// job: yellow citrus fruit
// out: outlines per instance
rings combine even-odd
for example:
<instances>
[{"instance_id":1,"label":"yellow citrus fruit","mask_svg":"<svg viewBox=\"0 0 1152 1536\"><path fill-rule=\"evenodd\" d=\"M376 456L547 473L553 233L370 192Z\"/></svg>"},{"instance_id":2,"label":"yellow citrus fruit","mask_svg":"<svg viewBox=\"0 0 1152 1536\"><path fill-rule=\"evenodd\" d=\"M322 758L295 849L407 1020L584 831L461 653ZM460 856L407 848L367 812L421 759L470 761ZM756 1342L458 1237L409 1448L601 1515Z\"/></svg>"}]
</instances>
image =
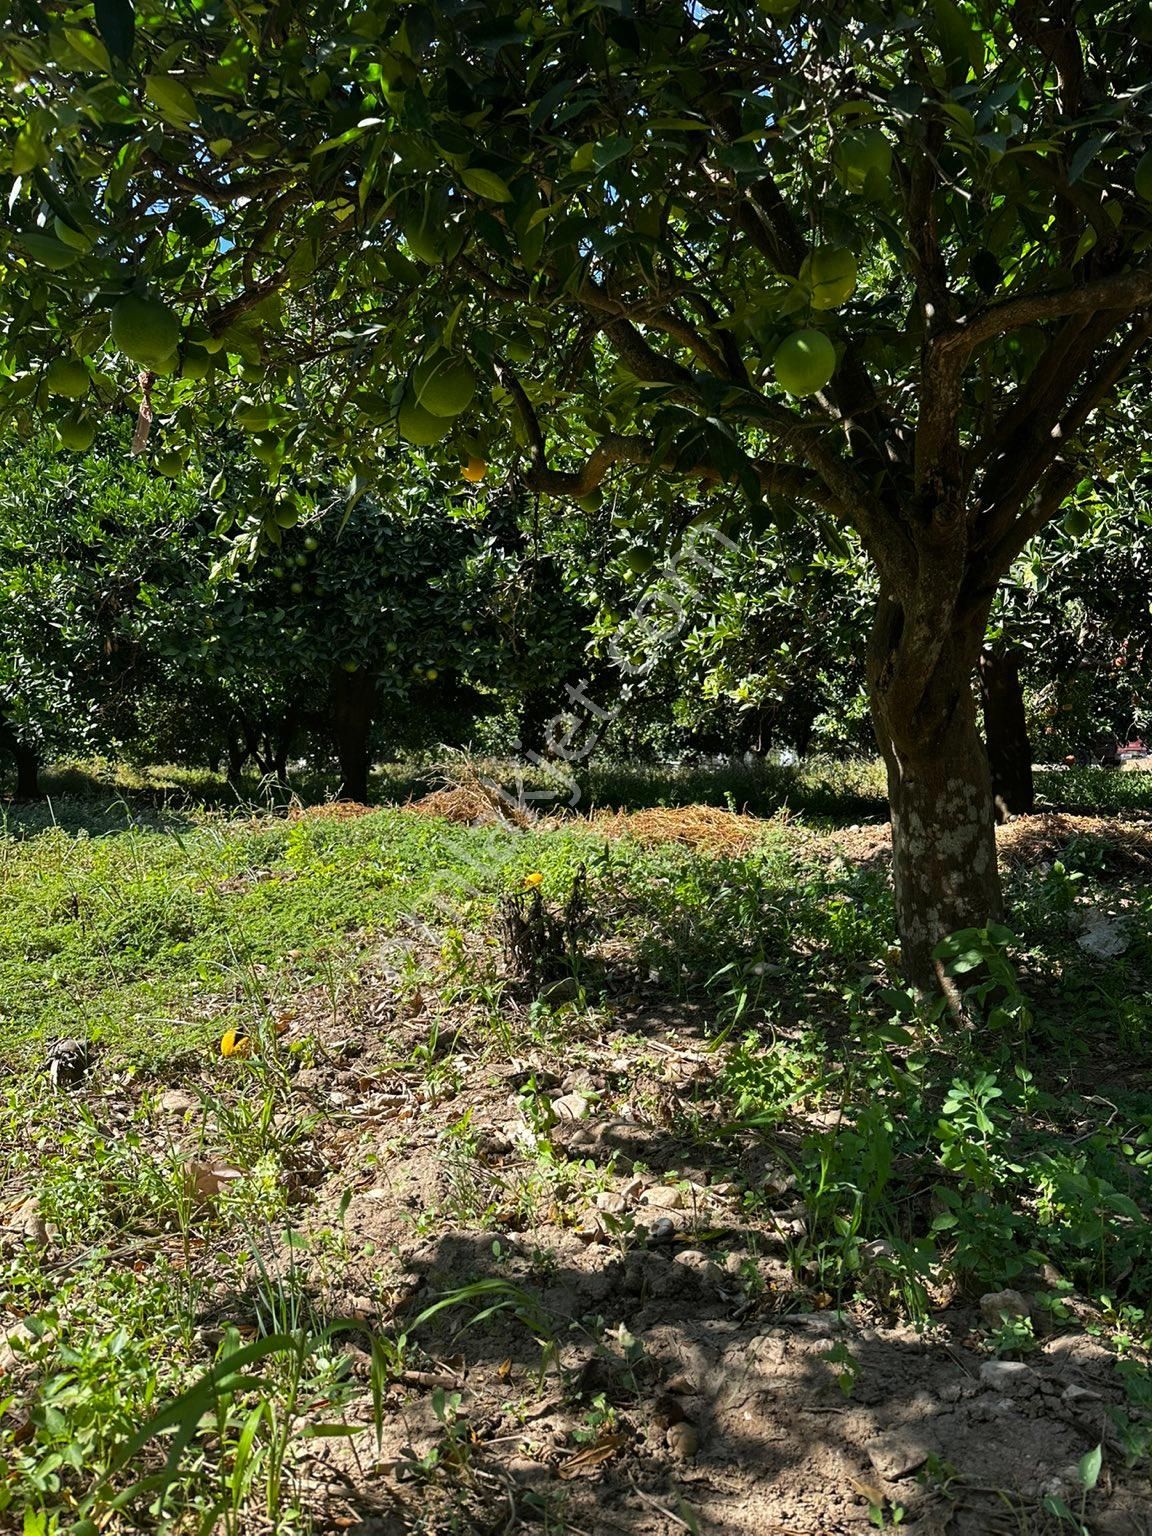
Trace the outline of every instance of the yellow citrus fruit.
<instances>
[{"instance_id":1,"label":"yellow citrus fruit","mask_svg":"<svg viewBox=\"0 0 1152 1536\"><path fill-rule=\"evenodd\" d=\"M462 470L462 476L467 482L475 484L483 480L487 471L487 465L485 461L471 456Z\"/></svg>"}]
</instances>

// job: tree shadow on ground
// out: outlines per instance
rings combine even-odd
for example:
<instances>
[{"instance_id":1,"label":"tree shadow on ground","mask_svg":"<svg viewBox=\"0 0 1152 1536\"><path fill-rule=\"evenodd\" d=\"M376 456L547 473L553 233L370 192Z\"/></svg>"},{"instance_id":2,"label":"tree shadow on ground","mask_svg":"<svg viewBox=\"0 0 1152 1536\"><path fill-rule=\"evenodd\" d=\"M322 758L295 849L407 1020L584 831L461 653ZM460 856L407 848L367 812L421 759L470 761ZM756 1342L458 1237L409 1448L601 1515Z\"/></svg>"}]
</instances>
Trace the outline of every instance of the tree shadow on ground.
<instances>
[{"instance_id":1,"label":"tree shadow on ground","mask_svg":"<svg viewBox=\"0 0 1152 1536\"><path fill-rule=\"evenodd\" d=\"M1113 1434L1105 1411L1103 1351L1076 1351L1054 1337L1030 1365L1003 1362L995 1384L968 1340L972 1316L958 1309L923 1333L876 1319L866 1327L830 1311L789 1311L798 1298L780 1287L750 1300L735 1278L700 1247L644 1240L631 1247L592 1244L570 1262L543 1264L528 1238L511 1242L506 1233L455 1232L416 1252L409 1265L414 1289L392 1327L409 1326L412 1369L386 1392L379 1439L369 1422L358 1439L322 1453L315 1465L328 1517L360 1536L416 1529L599 1531L645 1536L685 1529L778 1536L836 1536L870 1529L870 1510L920 1531L975 1536L1066 1530L1041 1504L1058 1492L1075 1503L1075 1464L1091 1446ZM1148 1509L1121 1475L1089 1501L1093 1534L1148 1536ZM422 1325L414 1322L437 1301L459 1297Z\"/></svg>"}]
</instances>

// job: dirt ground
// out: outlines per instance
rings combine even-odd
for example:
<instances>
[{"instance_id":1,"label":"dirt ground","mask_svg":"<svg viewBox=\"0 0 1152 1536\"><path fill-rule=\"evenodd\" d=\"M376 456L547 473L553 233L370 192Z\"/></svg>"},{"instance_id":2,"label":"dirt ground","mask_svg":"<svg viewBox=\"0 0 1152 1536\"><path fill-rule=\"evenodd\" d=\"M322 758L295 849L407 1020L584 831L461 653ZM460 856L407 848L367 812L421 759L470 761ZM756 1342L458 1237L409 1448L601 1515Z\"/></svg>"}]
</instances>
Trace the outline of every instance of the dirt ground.
<instances>
[{"instance_id":1,"label":"dirt ground","mask_svg":"<svg viewBox=\"0 0 1152 1536\"><path fill-rule=\"evenodd\" d=\"M407 1531L534 1530L650 1536L687 1530L730 1536L839 1536L884 1526L957 1536L1074 1530L1043 1509L1046 1498L1079 1508L1078 1460L1114 1434L1106 1409L1120 1400L1113 1356L1084 1330L1090 1316L1045 1337L1025 1362L993 1360L981 1345L979 1298L943 1297L924 1331L895 1322L879 1243L865 1302L844 1313L793 1279L786 1252L806 1213L760 1137L677 1140L671 1108L689 1101L708 1117L717 1067L692 1016L635 998L610 1038L567 1040L563 1074L548 1049L497 1066L470 1054L467 1022L454 1042L456 1072L437 1097L420 1077L394 1066L398 1002L383 968L337 1036L316 1017L326 1043L322 1062L299 1073L294 1094L323 1115L313 1152L320 1175L305 1214L310 1231L333 1223L346 1190L347 1266L309 1277L327 1315L363 1322L347 1344L363 1393L350 1415L364 1430L348 1441L322 1441L301 1472L303 1497L322 1529L391 1536ZM1145 1474L1106 1475L1087 1503L1093 1536L1149 1536L1152 1506ZM411 1330L410 1369L387 1393L378 1443L368 1382L371 1330ZM542 1154L522 1095L533 1080L555 1117ZM483 1281L502 1285L412 1327L436 1299ZM755 1220L741 1212L749 1188L768 1196ZM428 1034L419 1015L400 1024L415 1042ZM246 1321L225 1297L218 1321ZM387 1066L380 1041L393 1030Z\"/></svg>"}]
</instances>

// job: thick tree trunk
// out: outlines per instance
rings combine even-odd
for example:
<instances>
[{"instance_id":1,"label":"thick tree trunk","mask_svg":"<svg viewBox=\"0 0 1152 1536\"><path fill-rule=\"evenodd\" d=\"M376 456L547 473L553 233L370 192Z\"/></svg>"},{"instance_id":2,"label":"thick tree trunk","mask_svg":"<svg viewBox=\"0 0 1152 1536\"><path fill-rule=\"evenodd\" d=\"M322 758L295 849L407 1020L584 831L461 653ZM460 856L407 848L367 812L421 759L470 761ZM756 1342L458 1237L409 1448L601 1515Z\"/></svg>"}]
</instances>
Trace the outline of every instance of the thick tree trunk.
<instances>
[{"instance_id":1,"label":"thick tree trunk","mask_svg":"<svg viewBox=\"0 0 1152 1536\"><path fill-rule=\"evenodd\" d=\"M34 800L40 797L39 777L40 759L35 750L17 741L12 748L17 770L16 795L17 800Z\"/></svg>"},{"instance_id":2,"label":"thick tree trunk","mask_svg":"<svg viewBox=\"0 0 1152 1536\"><path fill-rule=\"evenodd\" d=\"M876 733L887 768L892 828L894 894L904 973L913 984L926 988L939 986L943 975L932 953L941 939L960 929L984 926L1001 918L1003 906L996 852L994 815L988 762L978 730L971 679L983 626L945 641L934 664L914 688L915 708L899 681L916 670L915 658L903 653L908 644L901 605L888 598L881 598L869 666L870 699Z\"/></svg>"},{"instance_id":3,"label":"thick tree trunk","mask_svg":"<svg viewBox=\"0 0 1152 1536\"><path fill-rule=\"evenodd\" d=\"M1035 809L1032 754L1017 656L1010 651L994 648L982 651L979 666L980 685L993 797L998 818L1003 821L1009 814L1029 814Z\"/></svg>"},{"instance_id":4,"label":"thick tree trunk","mask_svg":"<svg viewBox=\"0 0 1152 1536\"><path fill-rule=\"evenodd\" d=\"M333 734L341 775L338 798L367 804L370 761L370 738L375 698L374 681L364 672L347 673L341 669L333 674L331 693Z\"/></svg>"}]
</instances>

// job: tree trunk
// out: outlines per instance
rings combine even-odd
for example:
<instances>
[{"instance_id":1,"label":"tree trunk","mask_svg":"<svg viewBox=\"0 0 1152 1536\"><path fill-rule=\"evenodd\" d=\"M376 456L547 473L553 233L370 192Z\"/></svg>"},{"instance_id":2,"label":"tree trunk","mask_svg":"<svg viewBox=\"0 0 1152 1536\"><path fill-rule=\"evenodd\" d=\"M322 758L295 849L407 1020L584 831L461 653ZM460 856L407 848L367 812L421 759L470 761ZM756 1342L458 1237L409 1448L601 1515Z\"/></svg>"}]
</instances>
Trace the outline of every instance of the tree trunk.
<instances>
[{"instance_id":1,"label":"tree trunk","mask_svg":"<svg viewBox=\"0 0 1152 1536\"><path fill-rule=\"evenodd\" d=\"M1010 651L994 648L984 650L980 656L979 672L985 731L993 794L998 820L1005 820L1009 814L1028 814L1035 810L1032 755L1017 656Z\"/></svg>"},{"instance_id":2,"label":"tree trunk","mask_svg":"<svg viewBox=\"0 0 1152 1536\"><path fill-rule=\"evenodd\" d=\"M32 748L17 741L12 748L17 770L16 796L18 800L34 800L40 798L39 776L40 762L38 753Z\"/></svg>"},{"instance_id":3,"label":"tree trunk","mask_svg":"<svg viewBox=\"0 0 1152 1536\"><path fill-rule=\"evenodd\" d=\"M333 674L331 690L333 733L341 775L338 799L367 803L370 760L370 740L375 692L373 679L362 670L351 674L341 669Z\"/></svg>"},{"instance_id":4,"label":"tree trunk","mask_svg":"<svg viewBox=\"0 0 1152 1536\"><path fill-rule=\"evenodd\" d=\"M946 639L929 670L918 676L912 640L905 634L902 605L888 597L881 597L869 661L869 690L874 724L887 771L892 826L894 895L904 974L915 986L940 987L944 976L932 953L941 939L960 929L985 926L1001 918L1003 906L996 852L994 815L988 762L978 730L971 682L984 621ZM916 681L912 690L902 685L910 675Z\"/></svg>"}]
</instances>

